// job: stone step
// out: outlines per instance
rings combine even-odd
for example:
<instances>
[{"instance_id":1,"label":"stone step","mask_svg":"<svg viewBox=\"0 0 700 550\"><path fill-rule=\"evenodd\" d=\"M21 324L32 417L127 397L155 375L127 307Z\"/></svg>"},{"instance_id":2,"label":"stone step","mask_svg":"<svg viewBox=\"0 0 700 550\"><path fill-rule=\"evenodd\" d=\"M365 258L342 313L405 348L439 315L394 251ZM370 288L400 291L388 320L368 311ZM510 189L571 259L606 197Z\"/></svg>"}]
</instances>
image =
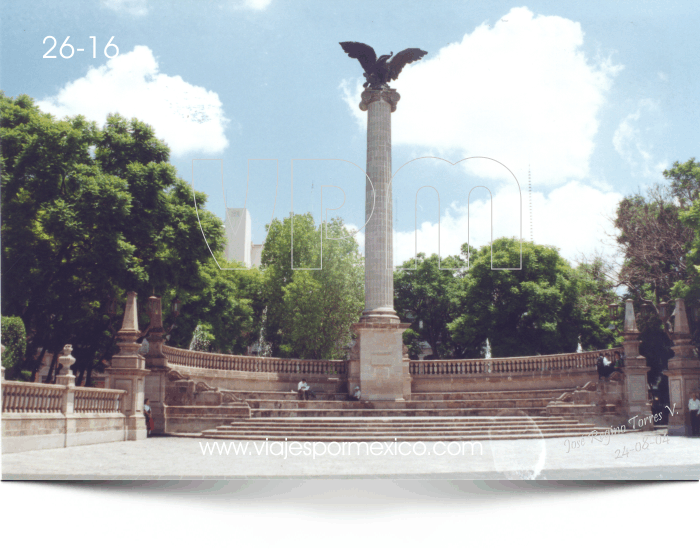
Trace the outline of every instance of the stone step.
<instances>
[{"instance_id":1,"label":"stone step","mask_svg":"<svg viewBox=\"0 0 700 550\"><path fill-rule=\"evenodd\" d=\"M572 392L576 388L563 388L561 389L527 390L489 391L461 392L416 392L411 394L411 401L450 400L513 399L554 399L566 392Z\"/></svg>"},{"instance_id":2,"label":"stone step","mask_svg":"<svg viewBox=\"0 0 700 550\"><path fill-rule=\"evenodd\" d=\"M566 392L573 392L576 388L562 388L560 389L529 390L491 391L457 392L424 392L412 393L410 401L424 401L439 400L437 401L484 399L554 399ZM245 400L295 401L299 400L297 391L242 391L236 390L232 392L238 397ZM349 396L345 393L328 393L315 391L317 400L332 401L347 401Z\"/></svg>"},{"instance_id":3,"label":"stone step","mask_svg":"<svg viewBox=\"0 0 700 550\"><path fill-rule=\"evenodd\" d=\"M388 435L374 434L360 434L356 435L332 434L297 435L293 436L278 434L229 434L216 432L199 434L198 437L209 439L259 441L303 441L322 442L345 441L366 441L370 442L377 441L393 442L410 441L465 441L506 440L580 437L588 434L591 430L563 430L543 433L539 432L493 432L488 434L478 433L450 434L441 434L430 436L423 435L397 434Z\"/></svg>"},{"instance_id":4,"label":"stone step","mask_svg":"<svg viewBox=\"0 0 700 550\"><path fill-rule=\"evenodd\" d=\"M547 398L535 399L524 398L507 400L499 399L459 400L424 400L388 403L369 401L341 401L309 400L305 401L297 400L258 400L248 399L247 403L254 409L264 410L323 409L382 409L386 408L399 409L477 408L539 408L544 409L552 400Z\"/></svg>"},{"instance_id":5,"label":"stone step","mask_svg":"<svg viewBox=\"0 0 700 550\"><path fill-rule=\"evenodd\" d=\"M423 435L427 437L443 437L451 435L473 435L477 434L488 435L494 433L538 433L545 434L555 432L588 433L593 429L593 425L573 425L569 426L530 427L518 426L496 426L487 428L465 427L448 430L444 429L406 429L402 430L390 429L383 430L367 429L334 430L324 429L280 429L280 430L256 428L237 428L222 426L215 429L205 430L201 433L210 435L214 433L228 435L274 435L294 437L298 435L311 436L317 435L342 436L347 435L352 436L360 435L375 436Z\"/></svg>"},{"instance_id":6,"label":"stone step","mask_svg":"<svg viewBox=\"0 0 700 550\"><path fill-rule=\"evenodd\" d=\"M591 423L582 423L570 418L537 416L527 417L517 416L501 416L458 418L412 418L388 416L374 418L365 416L359 418L335 417L320 419L312 417L294 418L239 419L213 429L203 431L199 436L205 438L236 440L301 441L317 441L322 442L345 441L457 441L499 439L532 439L562 437L579 437L587 435L593 430L604 431Z\"/></svg>"},{"instance_id":7,"label":"stone step","mask_svg":"<svg viewBox=\"0 0 700 550\"><path fill-rule=\"evenodd\" d=\"M510 409L498 408L458 408L426 409L344 409L340 408L326 409L251 409L251 417L257 418L306 417L368 417L401 416L405 417L422 416L438 417L443 416L459 416L463 417L478 416L495 416L508 413L517 414L518 410L530 416L538 416L544 414L544 407Z\"/></svg>"},{"instance_id":8,"label":"stone step","mask_svg":"<svg viewBox=\"0 0 700 550\"><path fill-rule=\"evenodd\" d=\"M241 391L235 390L230 392L240 399L246 400L261 400L284 401L299 401L298 391ZM314 390L317 400L338 401L348 401L348 393L327 393Z\"/></svg>"},{"instance_id":9,"label":"stone step","mask_svg":"<svg viewBox=\"0 0 700 550\"><path fill-rule=\"evenodd\" d=\"M339 429L365 427L378 427L390 429L397 429L417 427L434 428L449 428L467 426L493 426L499 424L507 424L515 426L527 426L531 425L544 426L554 426L576 424L581 422L570 418L552 417L537 417L531 418L519 416L503 416L499 417L479 416L466 418L461 417L415 418L403 418L399 417L383 418L364 418L356 420L352 418L325 418L321 419L312 417L302 418L255 418L232 421L226 426L240 426L273 427L281 429L315 427Z\"/></svg>"},{"instance_id":10,"label":"stone step","mask_svg":"<svg viewBox=\"0 0 700 550\"><path fill-rule=\"evenodd\" d=\"M355 423L323 422L278 422L262 423L254 420L248 421L230 421L223 425L221 429L249 429L296 430L327 430L331 429L340 431L362 429L384 430L401 429L411 429L422 430L439 429L446 430L470 428L479 429L490 429L494 427L520 427L524 428L533 427L548 428L575 425L581 425L582 423L572 419L563 419L551 421L517 421L501 420L488 422L422 423L400 423L384 422L380 423L374 422Z\"/></svg>"}]
</instances>

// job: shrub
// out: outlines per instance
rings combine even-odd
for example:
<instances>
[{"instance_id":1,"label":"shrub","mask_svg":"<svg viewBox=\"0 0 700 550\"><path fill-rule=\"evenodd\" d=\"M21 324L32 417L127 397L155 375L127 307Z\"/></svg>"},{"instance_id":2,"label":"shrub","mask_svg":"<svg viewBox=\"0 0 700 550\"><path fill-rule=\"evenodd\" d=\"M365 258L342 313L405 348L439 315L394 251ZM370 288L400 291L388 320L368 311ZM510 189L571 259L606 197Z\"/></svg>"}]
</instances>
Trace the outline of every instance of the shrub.
<instances>
[{"instance_id":1,"label":"shrub","mask_svg":"<svg viewBox=\"0 0 700 550\"><path fill-rule=\"evenodd\" d=\"M3 316L0 320L1 326L1 333L0 340L5 347L1 360L2 365L6 370L6 378L10 379L17 378L19 374L18 369L24 358L26 349L26 333L23 321L18 317L7 317Z\"/></svg>"}]
</instances>

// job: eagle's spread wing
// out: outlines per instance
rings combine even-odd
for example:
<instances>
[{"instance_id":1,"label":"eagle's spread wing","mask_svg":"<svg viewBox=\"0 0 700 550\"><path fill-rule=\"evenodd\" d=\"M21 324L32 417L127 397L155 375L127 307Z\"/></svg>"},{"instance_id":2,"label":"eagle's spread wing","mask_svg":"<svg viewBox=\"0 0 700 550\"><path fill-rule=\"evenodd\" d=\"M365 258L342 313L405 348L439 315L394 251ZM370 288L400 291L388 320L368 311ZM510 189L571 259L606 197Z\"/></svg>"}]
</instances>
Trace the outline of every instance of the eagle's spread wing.
<instances>
[{"instance_id":1,"label":"eagle's spread wing","mask_svg":"<svg viewBox=\"0 0 700 550\"><path fill-rule=\"evenodd\" d=\"M365 44L357 42L341 42L340 44L344 51L348 54L350 58L358 59L366 73L371 73L377 60L376 54L373 48Z\"/></svg>"},{"instance_id":2,"label":"eagle's spread wing","mask_svg":"<svg viewBox=\"0 0 700 550\"><path fill-rule=\"evenodd\" d=\"M389 63L389 71L388 80L393 80L397 79L404 66L420 59L428 53L418 48L409 48L397 53Z\"/></svg>"}]
</instances>

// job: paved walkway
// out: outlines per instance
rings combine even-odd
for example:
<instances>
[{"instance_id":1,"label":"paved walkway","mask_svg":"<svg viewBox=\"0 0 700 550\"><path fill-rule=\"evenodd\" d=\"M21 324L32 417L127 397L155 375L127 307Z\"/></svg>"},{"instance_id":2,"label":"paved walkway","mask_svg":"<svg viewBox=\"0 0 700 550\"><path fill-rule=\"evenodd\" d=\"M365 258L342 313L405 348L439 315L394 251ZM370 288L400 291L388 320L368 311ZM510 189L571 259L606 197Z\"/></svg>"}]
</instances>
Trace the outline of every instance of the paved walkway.
<instances>
[{"instance_id":1,"label":"paved walkway","mask_svg":"<svg viewBox=\"0 0 700 550\"><path fill-rule=\"evenodd\" d=\"M300 477L318 478L329 477L448 478L467 479L700 479L700 438L664 437L656 433L630 433L574 440L567 438L507 441L482 441L481 446L458 442L437 444L429 443L379 444L358 448L348 444L298 443L254 442L168 437L156 437L136 442L120 442L59 449L25 452L2 455L2 479L222 479Z\"/></svg>"}]
</instances>

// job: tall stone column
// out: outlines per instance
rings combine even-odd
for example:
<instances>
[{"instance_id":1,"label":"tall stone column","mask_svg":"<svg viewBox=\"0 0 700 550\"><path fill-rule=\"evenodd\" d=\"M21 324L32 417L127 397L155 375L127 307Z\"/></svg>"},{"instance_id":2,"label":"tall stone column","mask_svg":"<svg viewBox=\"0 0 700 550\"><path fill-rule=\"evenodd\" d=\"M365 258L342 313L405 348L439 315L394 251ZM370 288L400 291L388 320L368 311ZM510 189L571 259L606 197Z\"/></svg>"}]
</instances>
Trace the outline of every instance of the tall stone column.
<instances>
[{"instance_id":1,"label":"tall stone column","mask_svg":"<svg viewBox=\"0 0 700 550\"><path fill-rule=\"evenodd\" d=\"M683 299L677 299L674 315L673 349L675 356L668 361L668 370L662 374L668 377L670 404L673 414L669 414L668 425L668 435L691 435L690 416L688 408L688 402L692 394L700 391L700 362L695 354L695 347L692 343L685 305Z\"/></svg>"},{"instance_id":2,"label":"tall stone column","mask_svg":"<svg viewBox=\"0 0 700 550\"><path fill-rule=\"evenodd\" d=\"M367 90L362 93L361 110L368 112L367 136L367 173L365 210L366 214L365 241L365 309L362 315L363 319L379 319L399 323L393 305L393 243L392 232L393 228L391 180L392 174L391 145L391 113L395 111L400 97L394 88L382 90Z\"/></svg>"},{"instance_id":3,"label":"tall stone column","mask_svg":"<svg viewBox=\"0 0 700 550\"><path fill-rule=\"evenodd\" d=\"M113 356L111 362L111 367L107 369L109 388L126 390L122 410L126 417L125 440L138 440L145 439L147 435L144 413L144 385L147 372L145 368L145 358L137 353L141 345L136 342L140 335L138 326L137 303L137 293L128 291L126 305L122 327L117 334L117 344L120 350L118 354Z\"/></svg>"},{"instance_id":4,"label":"tall stone column","mask_svg":"<svg viewBox=\"0 0 700 550\"><path fill-rule=\"evenodd\" d=\"M400 96L394 89L369 89L363 92L360 109L368 112L367 137L367 159L365 253L365 308L359 323L352 326L358 337L350 357L348 372L348 389L351 393L356 385L360 386L363 400L378 401L402 402L410 398L411 391L408 359L404 360L402 334L411 324L401 324L393 306L393 263L391 179L392 175L391 152L391 113L395 111Z\"/></svg>"}]
</instances>

